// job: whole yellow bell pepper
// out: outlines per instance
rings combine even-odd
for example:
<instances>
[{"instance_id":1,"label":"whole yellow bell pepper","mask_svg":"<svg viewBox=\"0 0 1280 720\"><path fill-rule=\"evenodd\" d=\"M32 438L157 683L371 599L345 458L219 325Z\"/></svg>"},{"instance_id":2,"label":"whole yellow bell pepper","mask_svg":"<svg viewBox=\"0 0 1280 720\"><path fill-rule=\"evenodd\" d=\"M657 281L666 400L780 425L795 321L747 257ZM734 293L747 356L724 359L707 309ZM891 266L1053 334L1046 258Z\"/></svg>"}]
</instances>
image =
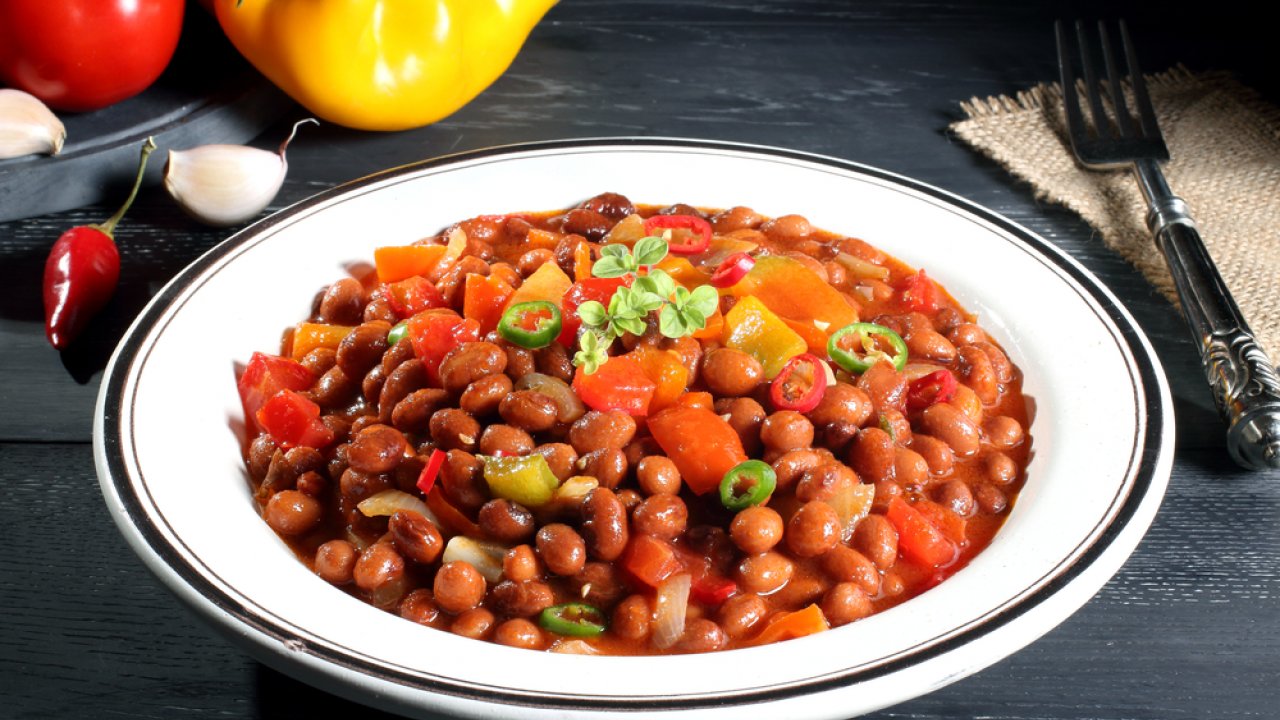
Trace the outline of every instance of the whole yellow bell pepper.
<instances>
[{"instance_id":1,"label":"whole yellow bell pepper","mask_svg":"<svg viewBox=\"0 0 1280 720\"><path fill-rule=\"evenodd\" d=\"M351 128L371 130L402 130L432 123L456 111L483 91L509 67L531 30L556 0L214 0L216 16L233 45L262 73L304 107L321 118Z\"/></svg>"}]
</instances>

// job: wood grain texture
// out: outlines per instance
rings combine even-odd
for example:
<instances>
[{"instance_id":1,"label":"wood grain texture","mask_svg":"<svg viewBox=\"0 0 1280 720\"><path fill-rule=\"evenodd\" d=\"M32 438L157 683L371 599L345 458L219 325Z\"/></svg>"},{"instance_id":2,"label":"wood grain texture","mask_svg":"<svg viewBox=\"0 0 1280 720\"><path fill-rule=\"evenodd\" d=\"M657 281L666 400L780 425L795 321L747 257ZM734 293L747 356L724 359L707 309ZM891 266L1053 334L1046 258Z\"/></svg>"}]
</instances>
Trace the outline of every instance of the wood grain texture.
<instances>
[{"instance_id":1,"label":"wood grain texture","mask_svg":"<svg viewBox=\"0 0 1280 720\"><path fill-rule=\"evenodd\" d=\"M1222 430L1179 313L1072 214L1036 200L1028 189L948 135L962 99L1017 91L1055 76L1050 23L1055 17L1129 14L1148 69L1184 62L1192 69L1230 69L1274 102L1280 95L1265 56L1264 25L1229 3L1214 13L1145 13L1137 3L782 0L692 3L669 0L563 0L536 30L510 71L469 106L434 126L396 134L369 134L331 126L306 129L290 150L290 176L271 210L377 170L447 153L533 140L623 135L684 136L775 145L857 161L920 179L1006 215L1070 254L1110 286L1150 338L1173 388L1179 444L1169 492L1151 531L1121 572L1069 621L1011 657L950 687L874 715L879 718L1097 719L1272 718L1280 692L1280 474L1246 474L1226 458ZM44 342L38 280L48 246L68 226L102 220L112 209L100 206L0 224L0 456L0 608L0 718L314 718L343 713L382 717L257 664L182 608L151 576L118 535L98 493L89 441L96 388L110 352L137 312L181 268L232 232L195 226L158 189L149 188L118 231L123 273L116 297L80 343L59 355ZM266 130L253 144L272 148L286 132L291 117Z\"/></svg>"}]
</instances>

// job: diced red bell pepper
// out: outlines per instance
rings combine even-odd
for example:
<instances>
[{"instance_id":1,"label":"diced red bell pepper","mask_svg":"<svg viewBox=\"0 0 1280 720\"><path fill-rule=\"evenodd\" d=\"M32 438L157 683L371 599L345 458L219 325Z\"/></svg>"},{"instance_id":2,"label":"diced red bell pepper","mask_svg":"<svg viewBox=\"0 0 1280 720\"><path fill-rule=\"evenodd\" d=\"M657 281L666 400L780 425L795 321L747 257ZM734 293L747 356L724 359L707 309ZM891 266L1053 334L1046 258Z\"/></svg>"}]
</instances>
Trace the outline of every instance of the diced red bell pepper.
<instances>
[{"instance_id":1,"label":"diced red bell pepper","mask_svg":"<svg viewBox=\"0 0 1280 720\"><path fill-rule=\"evenodd\" d=\"M416 355L423 363L429 377L438 382L438 369L445 355L456 347L467 342L477 342L480 336L480 324L472 319L465 319L450 311L434 309L416 314L407 321L408 333Z\"/></svg>"},{"instance_id":2,"label":"diced red bell pepper","mask_svg":"<svg viewBox=\"0 0 1280 720\"><path fill-rule=\"evenodd\" d=\"M668 577L684 569L674 549L670 544L649 535L633 534L622 556L622 568L638 581L653 588L657 587Z\"/></svg>"},{"instance_id":3,"label":"diced red bell pepper","mask_svg":"<svg viewBox=\"0 0 1280 720\"><path fill-rule=\"evenodd\" d=\"M688 370L677 353L671 350L663 350L647 345L640 345L629 354L641 365L647 377L655 383L656 387L649 406L650 412L658 412L673 404L684 392L688 383Z\"/></svg>"},{"instance_id":4,"label":"diced red bell pepper","mask_svg":"<svg viewBox=\"0 0 1280 720\"><path fill-rule=\"evenodd\" d=\"M280 391L266 402L256 413L258 424L270 435L277 446L286 449L303 446L322 449L334 441L334 433L320 420L320 406L292 390L285 389Z\"/></svg>"},{"instance_id":5,"label":"diced red bell pepper","mask_svg":"<svg viewBox=\"0 0 1280 720\"><path fill-rule=\"evenodd\" d=\"M958 545L963 546L967 540L967 521L948 507L928 500L921 499L916 501L913 507L928 519L933 526L938 529L950 540Z\"/></svg>"},{"instance_id":6,"label":"diced red bell pepper","mask_svg":"<svg viewBox=\"0 0 1280 720\"><path fill-rule=\"evenodd\" d=\"M392 309L400 319L404 319L428 309L446 307L447 303L433 283L421 276L414 276L406 279L385 285L385 294Z\"/></svg>"},{"instance_id":7,"label":"diced red bell pepper","mask_svg":"<svg viewBox=\"0 0 1280 720\"><path fill-rule=\"evenodd\" d=\"M242 403L246 424L253 425L256 421L256 414L268 400L282 390L290 390L299 391L308 389L314 380L312 372L300 363L291 359L255 352L237 382L237 386Z\"/></svg>"},{"instance_id":8,"label":"diced red bell pepper","mask_svg":"<svg viewBox=\"0 0 1280 720\"><path fill-rule=\"evenodd\" d=\"M512 286L497 276L486 276L470 272L466 277L464 287L463 316L479 323L481 337L496 329L508 300L514 291Z\"/></svg>"},{"instance_id":9,"label":"diced red bell pepper","mask_svg":"<svg viewBox=\"0 0 1280 720\"><path fill-rule=\"evenodd\" d=\"M621 410L635 417L643 417L649 414L649 407L657 386L646 374L639 362L629 356L612 356L594 372L588 375L581 367L575 373L572 385L584 404L597 411Z\"/></svg>"},{"instance_id":10,"label":"diced red bell pepper","mask_svg":"<svg viewBox=\"0 0 1280 720\"><path fill-rule=\"evenodd\" d=\"M739 435L725 420L710 409L677 404L648 419L648 426L653 437L676 465L687 486L695 493L700 495L718 489L725 475L734 467L747 459Z\"/></svg>"},{"instance_id":11,"label":"diced red bell pepper","mask_svg":"<svg viewBox=\"0 0 1280 720\"><path fill-rule=\"evenodd\" d=\"M938 310L940 298L938 288L921 268L917 273L909 277L897 286L900 304L904 310L932 314Z\"/></svg>"},{"instance_id":12,"label":"diced red bell pepper","mask_svg":"<svg viewBox=\"0 0 1280 720\"><path fill-rule=\"evenodd\" d=\"M563 296L561 303L562 327L558 340L562 345L576 350L578 332L583 322L577 313L578 307L585 302L594 300L607 307L614 293L619 287L630 284L632 278L628 276L624 278L590 278L575 282Z\"/></svg>"},{"instance_id":13,"label":"diced red bell pepper","mask_svg":"<svg viewBox=\"0 0 1280 720\"><path fill-rule=\"evenodd\" d=\"M376 248L374 254L376 271L379 281L383 283L393 283L410 277L430 275L445 253L446 249L444 245L407 245Z\"/></svg>"},{"instance_id":14,"label":"diced red bell pepper","mask_svg":"<svg viewBox=\"0 0 1280 720\"><path fill-rule=\"evenodd\" d=\"M958 381L950 370L943 368L928 374L912 382L908 386L906 400L908 411L920 411L934 404L950 401L956 394L958 387Z\"/></svg>"},{"instance_id":15,"label":"diced red bell pepper","mask_svg":"<svg viewBox=\"0 0 1280 720\"><path fill-rule=\"evenodd\" d=\"M958 557L958 547L922 513L913 507L900 497L894 497L889 504L886 515L887 519L893 524L899 535L899 549L907 559L927 568L938 568L952 563Z\"/></svg>"}]
</instances>

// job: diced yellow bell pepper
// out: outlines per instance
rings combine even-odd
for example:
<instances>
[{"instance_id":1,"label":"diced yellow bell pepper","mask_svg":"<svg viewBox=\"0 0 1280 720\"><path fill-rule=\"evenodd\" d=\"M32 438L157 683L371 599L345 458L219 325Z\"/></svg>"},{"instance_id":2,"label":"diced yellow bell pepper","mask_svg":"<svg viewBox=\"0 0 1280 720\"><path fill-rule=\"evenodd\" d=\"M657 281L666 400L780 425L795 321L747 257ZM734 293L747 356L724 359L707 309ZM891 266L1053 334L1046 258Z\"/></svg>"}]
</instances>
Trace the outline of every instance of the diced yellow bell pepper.
<instances>
[{"instance_id":1,"label":"diced yellow bell pepper","mask_svg":"<svg viewBox=\"0 0 1280 720\"><path fill-rule=\"evenodd\" d=\"M781 371L789 359L807 351L806 341L755 296L747 296L740 299L725 316L724 330L721 337L723 345L748 353L761 363L767 378L772 379Z\"/></svg>"},{"instance_id":2,"label":"diced yellow bell pepper","mask_svg":"<svg viewBox=\"0 0 1280 720\"><path fill-rule=\"evenodd\" d=\"M536 270L516 289L507 302L507 308L520 303L536 301L545 301L553 303L558 306L562 305L563 296L572 286L573 282L565 272L552 260L544 263Z\"/></svg>"}]
</instances>

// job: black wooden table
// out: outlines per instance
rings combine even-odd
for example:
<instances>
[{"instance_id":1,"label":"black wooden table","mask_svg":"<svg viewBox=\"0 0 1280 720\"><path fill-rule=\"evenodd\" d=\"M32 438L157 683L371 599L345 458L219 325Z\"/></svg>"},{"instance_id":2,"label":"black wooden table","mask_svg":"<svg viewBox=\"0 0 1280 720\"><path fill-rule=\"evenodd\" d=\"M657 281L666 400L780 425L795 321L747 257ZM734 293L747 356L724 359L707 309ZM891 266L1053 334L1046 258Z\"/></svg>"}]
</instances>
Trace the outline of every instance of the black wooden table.
<instances>
[{"instance_id":1,"label":"black wooden table","mask_svg":"<svg viewBox=\"0 0 1280 720\"><path fill-rule=\"evenodd\" d=\"M445 153L532 140L625 135L694 137L775 145L863 162L920 179L1003 213L1066 250L1111 286L1151 338L1173 388L1179 440L1169 491L1151 532L1116 577L1074 617L1024 650L980 673L876 716L923 718L1273 718L1280 712L1280 474L1248 474L1233 467L1192 346L1176 310L1069 212L1036 201L1028 190L946 133L963 99L1016 91L1055 76L1051 23L1055 17L1128 13L1149 71L1184 62L1193 70L1226 69L1278 102L1266 23L1215 3L1212 18L1202 9L1163 7L1160 18L1130 2L1057 7L1011 0L966 4L960 0L716 2L563 0L536 30L510 71L472 104L436 126L395 134L368 134L330 126L308 130L290 150L290 175L272 210L375 170ZM129 322L166 280L229 233L195 226L154 186L145 190L117 235L123 259L120 288L106 311L74 347L59 355L43 340L40 277L50 244L64 228L104 219L114 209L100 206L0 225L0 718L309 718L343 712L378 715L260 666L187 612L159 585L121 540L100 498L90 450L92 413L103 366ZM264 133L258 145L273 147L300 110Z\"/></svg>"}]
</instances>

